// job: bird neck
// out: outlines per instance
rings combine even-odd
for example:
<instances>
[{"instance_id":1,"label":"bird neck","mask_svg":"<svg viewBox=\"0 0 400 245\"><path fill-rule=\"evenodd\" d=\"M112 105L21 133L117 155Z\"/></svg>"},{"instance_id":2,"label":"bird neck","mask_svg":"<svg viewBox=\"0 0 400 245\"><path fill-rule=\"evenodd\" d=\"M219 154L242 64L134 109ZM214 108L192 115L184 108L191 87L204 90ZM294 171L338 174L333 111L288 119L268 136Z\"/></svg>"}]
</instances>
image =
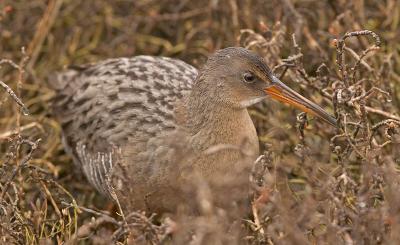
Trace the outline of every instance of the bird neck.
<instances>
[{"instance_id":1,"label":"bird neck","mask_svg":"<svg viewBox=\"0 0 400 245\"><path fill-rule=\"evenodd\" d=\"M192 144L195 149L204 151L216 145L224 144L226 145L241 146L247 142L258 151L258 140L255 128L246 108L240 108L230 105L216 87L214 91L207 81L201 81L202 77L199 77L194 84L190 95L187 101L188 115L187 124L192 137Z\"/></svg>"}]
</instances>

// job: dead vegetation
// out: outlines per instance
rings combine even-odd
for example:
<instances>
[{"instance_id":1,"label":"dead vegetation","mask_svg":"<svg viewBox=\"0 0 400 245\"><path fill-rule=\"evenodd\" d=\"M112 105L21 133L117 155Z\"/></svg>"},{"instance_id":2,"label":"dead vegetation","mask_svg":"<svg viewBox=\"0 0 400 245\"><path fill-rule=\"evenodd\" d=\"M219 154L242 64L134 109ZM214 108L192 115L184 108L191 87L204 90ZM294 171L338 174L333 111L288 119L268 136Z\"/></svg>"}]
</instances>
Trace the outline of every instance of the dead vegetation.
<instances>
[{"instance_id":1,"label":"dead vegetation","mask_svg":"<svg viewBox=\"0 0 400 245\"><path fill-rule=\"evenodd\" d=\"M118 242L125 244L298 244L398 244L400 240L400 196L399 192L400 136L400 74L399 38L400 0L376 1L341 1L285 0L281 1L227 0L205 2L197 1L101 1L33 0L29 1L0 1L0 8L0 220L0 242L6 244L55 244L109 244ZM50 115L49 102L54 93L46 86L49 73L68 64L80 64L111 57L145 54L174 56L200 67L208 54L219 48L232 45L240 45L256 51L265 58L278 76L298 91L322 105L338 118L339 129L332 128L317 120L311 120L303 114L296 115L294 110L269 101L251 108L250 112L256 124L263 152L253 168L252 187L255 192L248 217L234 224L228 223L226 211L213 208L205 186L196 198L204 204L203 212L197 217L186 217L184 211L174 219L163 219L152 214L136 212L122 216L114 205L96 194L81 175L77 174L71 161L62 150L59 126Z\"/></svg>"}]
</instances>

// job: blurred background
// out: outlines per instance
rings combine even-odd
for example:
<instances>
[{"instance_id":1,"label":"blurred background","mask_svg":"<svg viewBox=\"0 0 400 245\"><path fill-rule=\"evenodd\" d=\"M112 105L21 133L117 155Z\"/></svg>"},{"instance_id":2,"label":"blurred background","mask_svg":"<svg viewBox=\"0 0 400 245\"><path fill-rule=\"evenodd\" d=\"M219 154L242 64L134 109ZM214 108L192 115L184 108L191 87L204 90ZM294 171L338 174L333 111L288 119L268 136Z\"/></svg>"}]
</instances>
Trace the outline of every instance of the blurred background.
<instances>
[{"instance_id":1,"label":"blurred background","mask_svg":"<svg viewBox=\"0 0 400 245\"><path fill-rule=\"evenodd\" d=\"M0 80L12 89L29 110L30 116L22 115L20 107L4 88L0 86L0 188L0 239L2 243L49 244L59 243L108 244L118 241L131 244L155 244L166 242L185 244L191 239L199 244L206 244L199 234L213 234L211 241L216 244L303 244L312 243L331 244L338 241L343 244L397 244L389 242L400 238L400 200L397 167L400 163L398 122L400 109L400 0L215 0L205 1L183 0L117 0L113 1L93 0L0 0ZM54 94L48 86L50 74L72 64L77 65L114 57L127 57L143 54L178 58L200 68L210 54L216 50L229 46L244 46L262 55L275 73L296 90L317 102L334 115L347 115L353 123L344 135L332 138L340 133L316 120L311 120L306 130L302 130L301 119L297 119L297 111L269 100L250 109L260 137L260 144L264 153L262 164L255 169L264 187L261 197L269 196L249 217L245 217L246 234L234 241L217 224L205 226L220 219L209 217L207 222L201 219L166 221L153 218L150 214L138 214L135 232L125 232L114 205L97 194L75 168L60 144L60 125L52 118L50 106ZM179 239L170 237L176 227L189 222L197 238L182 235ZM347 40L341 39L347 32L369 30L380 36L357 34ZM339 60L342 50L346 57L341 69ZM347 83L342 74L349 78ZM104 215L115 220L107 220Z\"/></svg>"}]
</instances>

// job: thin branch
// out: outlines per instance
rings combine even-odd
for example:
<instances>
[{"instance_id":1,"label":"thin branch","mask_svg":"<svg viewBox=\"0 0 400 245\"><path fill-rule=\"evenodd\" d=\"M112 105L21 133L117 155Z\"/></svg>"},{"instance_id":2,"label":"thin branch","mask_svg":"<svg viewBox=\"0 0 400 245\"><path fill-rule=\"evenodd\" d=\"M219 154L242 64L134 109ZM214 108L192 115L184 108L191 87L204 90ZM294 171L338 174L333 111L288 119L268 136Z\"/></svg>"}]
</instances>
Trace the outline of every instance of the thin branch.
<instances>
[{"instance_id":1,"label":"thin branch","mask_svg":"<svg viewBox=\"0 0 400 245\"><path fill-rule=\"evenodd\" d=\"M29 115L29 111L28 109L21 100L9 86L2 81L0 79L0 86L2 86L6 91L14 100L21 108L24 115Z\"/></svg>"}]
</instances>

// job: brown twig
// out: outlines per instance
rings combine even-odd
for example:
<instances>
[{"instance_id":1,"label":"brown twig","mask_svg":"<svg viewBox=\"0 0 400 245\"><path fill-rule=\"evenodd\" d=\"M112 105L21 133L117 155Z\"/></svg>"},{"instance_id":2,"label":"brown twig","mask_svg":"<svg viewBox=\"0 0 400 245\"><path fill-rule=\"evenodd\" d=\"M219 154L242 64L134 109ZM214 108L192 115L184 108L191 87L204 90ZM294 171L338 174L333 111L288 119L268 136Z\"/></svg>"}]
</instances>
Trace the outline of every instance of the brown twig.
<instances>
[{"instance_id":1,"label":"brown twig","mask_svg":"<svg viewBox=\"0 0 400 245\"><path fill-rule=\"evenodd\" d=\"M375 40L375 47L379 47L381 42L379 36L373 32L368 30L365 30L361 31L347 32L344 36L337 40L336 41L337 58L336 60L339 70L341 73L341 78L347 88L348 88L350 84L348 83L347 76L347 68L345 64L344 48L346 39L353 37L364 36L368 35L372 36ZM370 49L366 49L371 51L375 49L376 48L372 48ZM364 56L369 52L370 51L366 52ZM360 59L360 63L362 58Z\"/></svg>"},{"instance_id":2,"label":"brown twig","mask_svg":"<svg viewBox=\"0 0 400 245\"><path fill-rule=\"evenodd\" d=\"M22 109L23 114L25 115L29 115L29 110L27 108L14 92L9 86L2 81L0 79L0 86L2 86L6 91L14 100Z\"/></svg>"},{"instance_id":3,"label":"brown twig","mask_svg":"<svg viewBox=\"0 0 400 245\"><path fill-rule=\"evenodd\" d=\"M27 140L24 139L20 141L19 145L26 144L30 145L30 149L27 155L24 157L19 165L13 169L13 171L10 176L7 180L3 188L2 192L0 196L0 199L3 200L4 196L7 191L10 184L13 180L18 172L22 169L26 167L31 159L34 152L38 147L38 145L41 140L42 139L39 139L34 142Z\"/></svg>"}]
</instances>

